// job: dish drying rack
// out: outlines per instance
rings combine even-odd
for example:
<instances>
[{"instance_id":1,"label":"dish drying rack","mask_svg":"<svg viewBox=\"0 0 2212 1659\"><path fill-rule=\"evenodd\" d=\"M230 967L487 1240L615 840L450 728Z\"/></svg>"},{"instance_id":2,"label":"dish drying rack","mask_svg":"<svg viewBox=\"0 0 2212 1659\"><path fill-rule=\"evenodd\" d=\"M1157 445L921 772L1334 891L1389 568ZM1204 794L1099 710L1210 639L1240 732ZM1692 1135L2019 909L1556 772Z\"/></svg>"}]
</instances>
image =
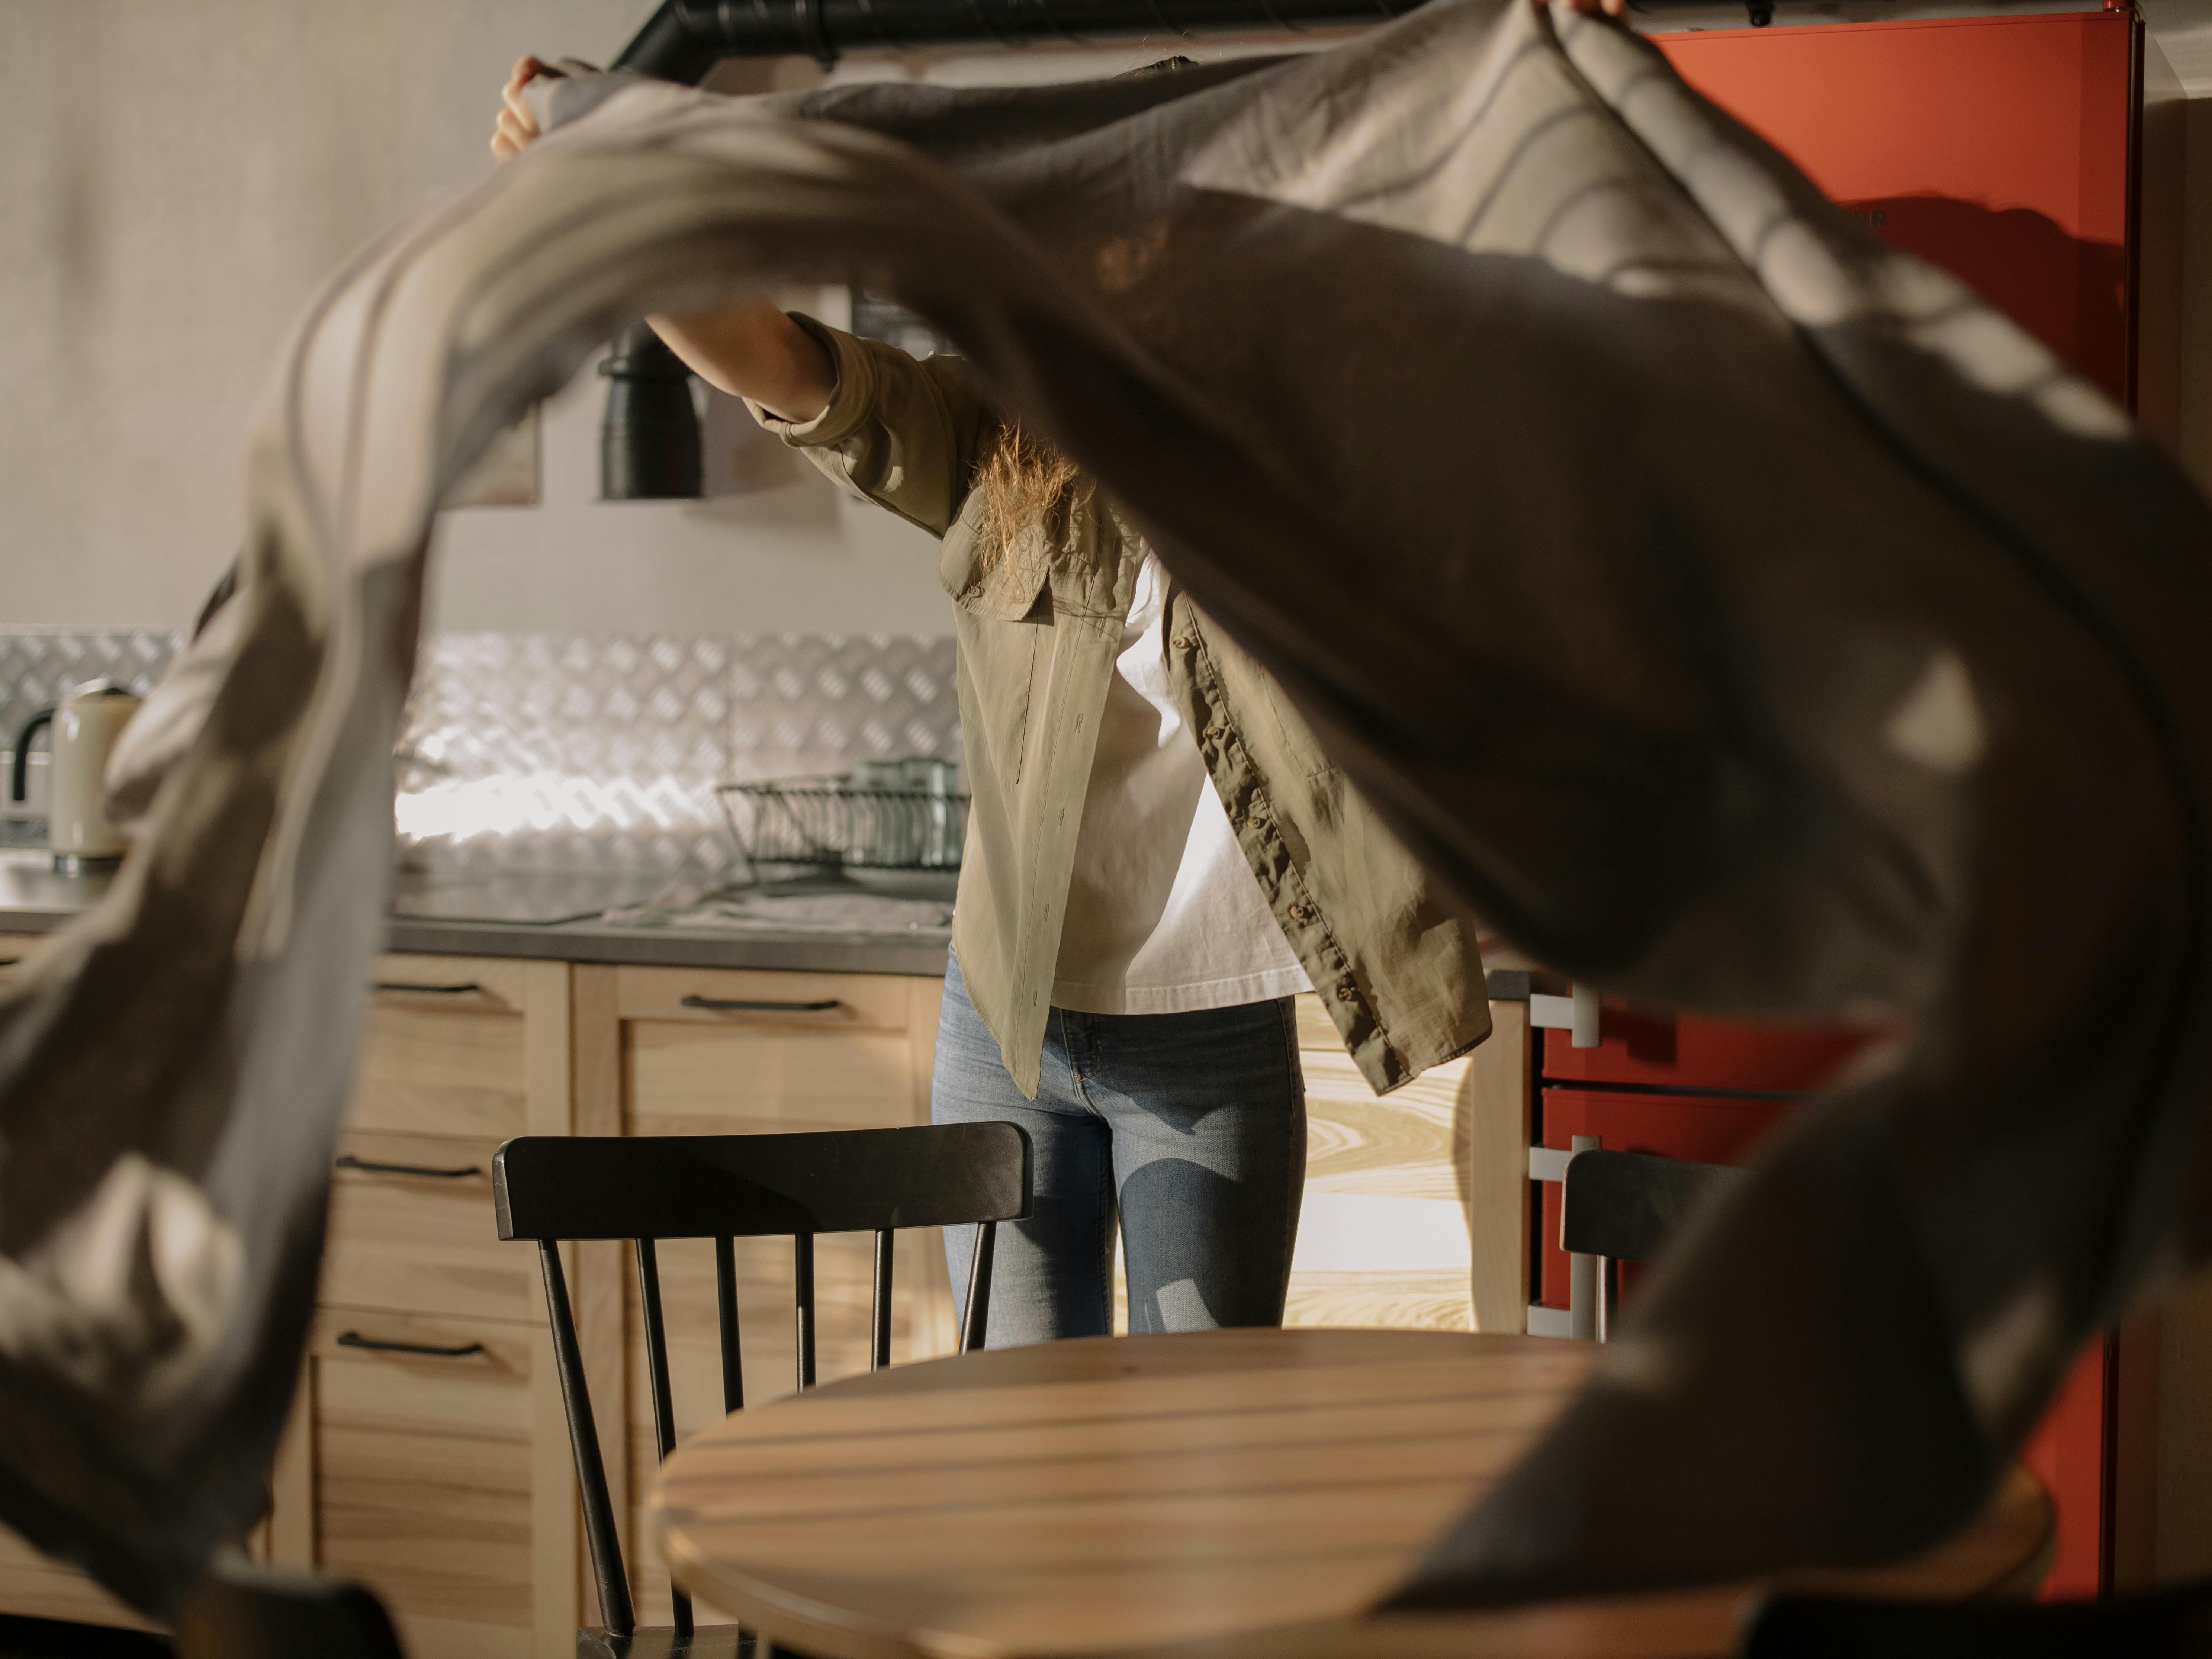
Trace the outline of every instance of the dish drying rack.
<instances>
[{"instance_id":1,"label":"dish drying rack","mask_svg":"<svg viewBox=\"0 0 2212 1659\"><path fill-rule=\"evenodd\" d=\"M817 871L858 869L916 872L958 870L965 839L969 796L914 788L858 786L833 775L716 786L716 795L738 853L757 878L762 866L801 866Z\"/></svg>"}]
</instances>

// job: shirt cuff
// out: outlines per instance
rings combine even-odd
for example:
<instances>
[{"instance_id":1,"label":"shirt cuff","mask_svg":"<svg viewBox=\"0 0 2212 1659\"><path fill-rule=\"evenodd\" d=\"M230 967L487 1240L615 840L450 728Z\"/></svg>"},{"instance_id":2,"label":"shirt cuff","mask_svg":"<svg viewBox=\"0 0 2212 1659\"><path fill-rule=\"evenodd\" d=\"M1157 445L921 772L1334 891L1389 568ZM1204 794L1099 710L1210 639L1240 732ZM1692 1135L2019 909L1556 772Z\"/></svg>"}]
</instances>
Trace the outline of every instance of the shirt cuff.
<instances>
[{"instance_id":1,"label":"shirt cuff","mask_svg":"<svg viewBox=\"0 0 2212 1659\"><path fill-rule=\"evenodd\" d=\"M878 387L878 373L865 345L856 337L800 313L790 313L791 319L814 337L830 356L834 385L829 403L818 415L805 422L792 422L781 417L750 398L744 400L757 423L794 447L832 447L846 441L874 415Z\"/></svg>"}]
</instances>

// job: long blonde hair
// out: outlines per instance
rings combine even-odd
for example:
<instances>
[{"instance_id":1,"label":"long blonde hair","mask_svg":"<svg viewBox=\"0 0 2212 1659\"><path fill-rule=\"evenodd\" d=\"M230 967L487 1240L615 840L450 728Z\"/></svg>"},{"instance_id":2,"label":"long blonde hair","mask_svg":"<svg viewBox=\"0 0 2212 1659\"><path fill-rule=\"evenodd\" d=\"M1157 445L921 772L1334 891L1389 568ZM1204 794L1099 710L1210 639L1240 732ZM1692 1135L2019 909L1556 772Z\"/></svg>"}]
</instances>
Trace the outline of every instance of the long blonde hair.
<instances>
[{"instance_id":1,"label":"long blonde hair","mask_svg":"<svg viewBox=\"0 0 2212 1659\"><path fill-rule=\"evenodd\" d=\"M1072 459L1050 441L1030 433L1012 414L1001 412L981 447L970 485L982 501L977 537L977 569L980 574L996 568L1022 533L1065 506L1078 507L1090 498L1095 486Z\"/></svg>"}]
</instances>

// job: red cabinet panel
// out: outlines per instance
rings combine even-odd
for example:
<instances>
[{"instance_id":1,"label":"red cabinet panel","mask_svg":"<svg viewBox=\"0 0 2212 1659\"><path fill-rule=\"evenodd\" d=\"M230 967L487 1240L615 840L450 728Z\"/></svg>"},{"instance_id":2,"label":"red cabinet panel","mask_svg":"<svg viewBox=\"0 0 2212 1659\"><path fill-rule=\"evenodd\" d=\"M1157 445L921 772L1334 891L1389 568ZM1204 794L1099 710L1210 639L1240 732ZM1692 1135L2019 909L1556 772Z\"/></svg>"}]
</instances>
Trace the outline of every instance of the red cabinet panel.
<instances>
[{"instance_id":1,"label":"red cabinet panel","mask_svg":"<svg viewBox=\"0 0 2212 1659\"><path fill-rule=\"evenodd\" d=\"M1601 1004L1601 1042L1595 1048L1574 1048L1568 1030L1545 1030L1541 1069L1546 1081L1650 1085L1692 1090L1745 1090L1780 1093L1811 1092L1826 1085L1854 1056L1885 1035L1874 1029L1736 1023L1688 1013L1650 1012L1608 1000Z\"/></svg>"},{"instance_id":2,"label":"red cabinet panel","mask_svg":"<svg viewBox=\"0 0 2212 1659\"><path fill-rule=\"evenodd\" d=\"M2082 12L1671 33L1653 39L1684 78L1779 148L1834 201L1865 216L1880 235L1960 276L2119 402L2131 403L2128 258L2137 21L2131 12Z\"/></svg>"},{"instance_id":3,"label":"red cabinet panel","mask_svg":"<svg viewBox=\"0 0 2212 1659\"><path fill-rule=\"evenodd\" d=\"M2097 1343L2078 1360L2039 1427L2021 1450L2021 1461L2043 1481L2054 1499L2056 1535L2053 1564L2041 1591L2042 1599L2098 1596L2108 1587L2109 1534L2112 1510L2112 1461L2107 1452L2112 1344Z\"/></svg>"},{"instance_id":4,"label":"red cabinet panel","mask_svg":"<svg viewBox=\"0 0 2212 1659\"><path fill-rule=\"evenodd\" d=\"M1887 240L1959 276L2124 406L2137 403L2136 334L2148 339L2164 323L2143 313L2130 250L2137 214L2141 22L2131 12L2084 12L1666 33L1653 40L1688 82L1778 147L1825 191ZM1822 1085L1877 1034L1732 1025L1686 1015L1671 1022L1607 1006L1601 1047L1576 1051L1565 1032L1546 1032L1545 1081L1804 1092ZM2110 1344L2100 1344L2079 1363L2022 1455L2055 1497L2059 1534L2046 1595L2096 1595L2108 1583L2112 1475ZM1739 1162L1791 1109L1791 1103L1546 1088L1544 1141L1565 1148L1574 1133L1599 1133L1605 1146L1715 1162ZM1567 1302L1566 1258L1558 1249L1559 1188L1544 1187L1541 1298L1553 1307Z\"/></svg>"}]
</instances>

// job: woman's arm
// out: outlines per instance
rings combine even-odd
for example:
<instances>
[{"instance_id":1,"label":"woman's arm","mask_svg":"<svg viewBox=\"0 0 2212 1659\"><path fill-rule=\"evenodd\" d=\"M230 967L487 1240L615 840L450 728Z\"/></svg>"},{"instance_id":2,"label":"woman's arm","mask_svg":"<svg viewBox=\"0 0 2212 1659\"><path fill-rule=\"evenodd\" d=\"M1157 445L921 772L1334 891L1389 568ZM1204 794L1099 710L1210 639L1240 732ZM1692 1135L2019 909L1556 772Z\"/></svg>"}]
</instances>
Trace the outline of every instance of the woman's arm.
<instances>
[{"instance_id":1,"label":"woman's arm","mask_svg":"<svg viewBox=\"0 0 2212 1659\"><path fill-rule=\"evenodd\" d=\"M648 324L692 371L720 391L754 401L793 423L809 422L826 409L835 387L835 367L819 343L767 299L748 295L706 310L674 316L649 316ZM518 154L541 131L521 93L547 67L532 56L519 59L501 92L501 105L490 148L502 162Z\"/></svg>"},{"instance_id":2,"label":"woman's arm","mask_svg":"<svg viewBox=\"0 0 2212 1659\"><path fill-rule=\"evenodd\" d=\"M749 297L703 311L647 319L651 326L693 372L721 392L755 401L781 418L796 423L809 422L826 410L835 387L835 368L821 343L770 301Z\"/></svg>"}]
</instances>

